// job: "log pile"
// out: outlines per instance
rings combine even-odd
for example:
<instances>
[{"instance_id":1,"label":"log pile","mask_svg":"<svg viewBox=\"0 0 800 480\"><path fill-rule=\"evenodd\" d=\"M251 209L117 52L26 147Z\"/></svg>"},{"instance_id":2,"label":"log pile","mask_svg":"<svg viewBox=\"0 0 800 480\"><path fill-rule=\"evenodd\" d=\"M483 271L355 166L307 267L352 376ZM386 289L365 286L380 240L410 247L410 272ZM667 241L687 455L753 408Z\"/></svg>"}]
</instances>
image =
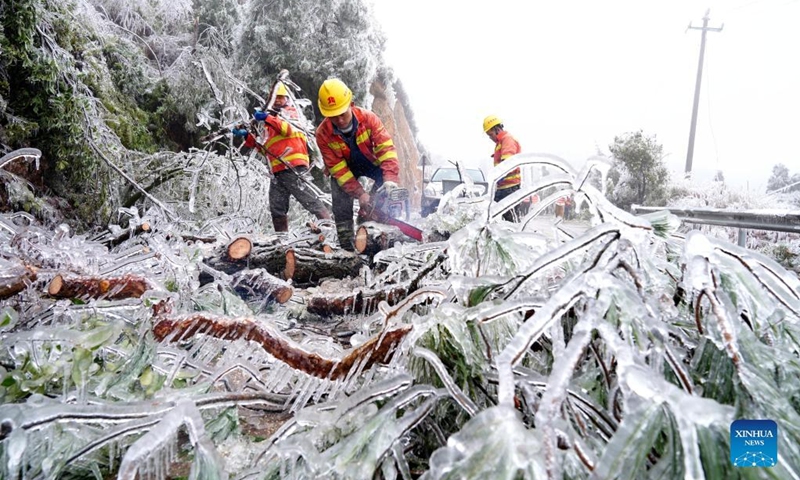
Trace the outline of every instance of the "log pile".
<instances>
[{"instance_id":1,"label":"log pile","mask_svg":"<svg viewBox=\"0 0 800 480\"><path fill-rule=\"evenodd\" d=\"M283 280L291 280L293 285L300 286L318 285L323 278L341 278L357 276L364 263L358 255L339 249L333 250L320 234L301 242L285 243L276 238L262 242L254 242L248 237L237 237L220 251L204 260L204 264L212 269L229 275L249 269L263 269L269 274ZM214 276L206 272L200 278L201 285L213 281Z\"/></svg>"}]
</instances>

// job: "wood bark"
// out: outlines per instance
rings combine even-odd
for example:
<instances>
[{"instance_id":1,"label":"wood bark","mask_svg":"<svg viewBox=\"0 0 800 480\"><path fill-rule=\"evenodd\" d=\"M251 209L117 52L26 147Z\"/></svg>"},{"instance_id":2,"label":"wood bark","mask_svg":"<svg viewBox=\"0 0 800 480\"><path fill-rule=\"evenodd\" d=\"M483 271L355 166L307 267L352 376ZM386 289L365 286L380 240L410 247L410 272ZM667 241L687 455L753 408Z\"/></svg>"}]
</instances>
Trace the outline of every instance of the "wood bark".
<instances>
[{"instance_id":1,"label":"wood bark","mask_svg":"<svg viewBox=\"0 0 800 480\"><path fill-rule=\"evenodd\" d=\"M381 251L393 247L395 243L407 241L409 239L396 227L375 222L365 222L358 227L355 237L355 248L359 253L371 256Z\"/></svg>"},{"instance_id":2,"label":"wood bark","mask_svg":"<svg viewBox=\"0 0 800 480\"><path fill-rule=\"evenodd\" d=\"M109 277L105 278L82 276L66 276L59 274L49 283L48 294L57 298L88 298L113 300L131 298L140 298L150 287L149 283L145 278L134 275L127 275L120 277Z\"/></svg>"},{"instance_id":3,"label":"wood bark","mask_svg":"<svg viewBox=\"0 0 800 480\"><path fill-rule=\"evenodd\" d=\"M326 316L353 314L360 314L367 315L376 311L379 303L385 300L390 305L394 305L406 297L409 292L409 284L405 284L388 286L382 289L360 289L354 292L342 295L320 294L314 295L308 298L306 306L308 312L322 316Z\"/></svg>"},{"instance_id":4,"label":"wood bark","mask_svg":"<svg viewBox=\"0 0 800 480\"><path fill-rule=\"evenodd\" d=\"M153 330L155 338L160 342L168 338L173 342L199 334L209 335L224 340L234 340L243 339L255 342L271 355L295 369L316 377L336 380L345 378L353 368L369 369L376 363L385 363L390 360L395 350L411 329L412 325L400 325L388 328L371 338L363 344L348 351L342 359L325 358L316 353L306 351L297 344L262 322L247 318L230 318L196 314L183 317L157 317Z\"/></svg>"},{"instance_id":5,"label":"wood bark","mask_svg":"<svg viewBox=\"0 0 800 480\"><path fill-rule=\"evenodd\" d=\"M285 260L284 278L293 280L295 285L315 285L325 278L334 278L341 279L347 277L356 277L364 263L362 259L354 253L343 250L337 250L327 253L309 248L294 248L286 251Z\"/></svg>"},{"instance_id":6,"label":"wood bark","mask_svg":"<svg viewBox=\"0 0 800 480\"><path fill-rule=\"evenodd\" d=\"M37 268L26 265L21 262L14 262L9 268L5 268L1 277L0 275L0 299L5 299L17 294L23 290L31 283L37 279Z\"/></svg>"}]
</instances>

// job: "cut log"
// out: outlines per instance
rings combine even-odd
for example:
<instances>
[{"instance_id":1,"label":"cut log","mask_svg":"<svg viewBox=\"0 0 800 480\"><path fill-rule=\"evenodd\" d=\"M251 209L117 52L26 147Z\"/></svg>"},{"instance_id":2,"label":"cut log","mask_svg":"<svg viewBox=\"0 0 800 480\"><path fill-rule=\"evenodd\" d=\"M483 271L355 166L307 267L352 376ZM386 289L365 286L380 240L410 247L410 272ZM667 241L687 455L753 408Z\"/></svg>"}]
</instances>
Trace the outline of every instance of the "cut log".
<instances>
[{"instance_id":1,"label":"cut log","mask_svg":"<svg viewBox=\"0 0 800 480\"><path fill-rule=\"evenodd\" d=\"M18 261L7 264L4 260L0 264L0 270L2 270L2 275L0 275L0 299L5 299L17 294L26 288L31 283L37 279L37 269L33 267L24 264Z\"/></svg>"},{"instance_id":2,"label":"cut log","mask_svg":"<svg viewBox=\"0 0 800 480\"><path fill-rule=\"evenodd\" d=\"M87 298L115 300L129 298L140 298L150 287L149 283L145 278L134 275L127 275L120 277L99 278L95 277L66 277L59 274L49 283L48 294L57 298Z\"/></svg>"},{"instance_id":3,"label":"cut log","mask_svg":"<svg viewBox=\"0 0 800 480\"><path fill-rule=\"evenodd\" d=\"M264 269L254 269L239 271L231 277L231 286L238 295L246 300L261 298L268 301L274 301L281 304L286 303L292 296L294 291L291 285L284 281L270 274Z\"/></svg>"},{"instance_id":4,"label":"cut log","mask_svg":"<svg viewBox=\"0 0 800 480\"><path fill-rule=\"evenodd\" d=\"M231 260L227 246L224 252L218 254L212 257L206 258L203 262L209 267L215 270L231 275L244 270L261 268L265 270L270 274L278 277L282 276L285 266L285 255L286 247L279 244L269 245L250 244L251 251L244 258L237 260ZM200 280L201 286L214 280L212 276L201 272ZM240 242L238 247L246 246L246 242ZM237 255L243 251L237 248Z\"/></svg>"},{"instance_id":5,"label":"cut log","mask_svg":"<svg viewBox=\"0 0 800 480\"><path fill-rule=\"evenodd\" d=\"M197 314L184 317L158 317L152 330L157 341L163 341L168 338L173 342L199 334L203 334L226 340L235 340L242 339L255 342L271 355L295 369L319 378L336 380L345 378L353 368L369 369L376 363L385 363L390 360L395 350L412 328L412 325L400 325L388 328L374 336L358 347L349 350L342 359L325 358L316 353L309 352L265 323L247 318L232 318L218 317Z\"/></svg>"},{"instance_id":6,"label":"cut log","mask_svg":"<svg viewBox=\"0 0 800 480\"><path fill-rule=\"evenodd\" d=\"M392 247L397 243L409 240L397 227L373 222L365 222L358 227L355 237L355 248L359 253L371 256L381 251Z\"/></svg>"},{"instance_id":7,"label":"cut log","mask_svg":"<svg viewBox=\"0 0 800 480\"><path fill-rule=\"evenodd\" d=\"M227 254L230 260L240 260L249 256L253 248L253 243L248 237L238 237L228 244L226 248Z\"/></svg>"},{"instance_id":8,"label":"cut log","mask_svg":"<svg viewBox=\"0 0 800 480\"><path fill-rule=\"evenodd\" d=\"M308 248L294 248L286 251L285 259L284 279L293 279L295 285L315 285L325 278L337 278L356 277L364 263L362 259L354 253L343 250L338 250L328 253Z\"/></svg>"}]
</instances>

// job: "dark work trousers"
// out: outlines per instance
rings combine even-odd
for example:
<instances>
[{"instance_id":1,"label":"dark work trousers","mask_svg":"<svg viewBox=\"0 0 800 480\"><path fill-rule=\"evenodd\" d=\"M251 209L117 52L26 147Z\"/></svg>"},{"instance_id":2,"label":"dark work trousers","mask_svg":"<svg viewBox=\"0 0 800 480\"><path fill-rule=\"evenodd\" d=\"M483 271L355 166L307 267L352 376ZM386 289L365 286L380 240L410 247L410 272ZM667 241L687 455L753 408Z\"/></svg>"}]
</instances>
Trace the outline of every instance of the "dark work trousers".
<instances>
[{"instance_id":1,"label":"dark work trousers","mask_svg":"<svg viewBox=\"0 0 800 480\"><path fill-rule=\"evenodd\" d=\"M494 201L497 202L510 195L518 191L521 188L518 186L514 186L508 188L495 190L495 194ZM519 204L518 204L503 214L503 219L510 222L516 222L521 216L519 209Z\"/></svg>"},{"instance_id":2,"label":"dark work trousers","mask_svg":"<svg viewBox=\"0 0 800 480\"><path fill-rule=\"evenodd\" d=\"M336 225L340 246L347 250L353 251L354 247L353 243L354 233L354 198L344 191L332 176L330 180L333 207L333 213ZM356 179L365 176L375 180L373 191L383 184L383 178L382 169L365 160L353 162L348 161L348 166Z\"/></svg>"},{"instance_id":3,"label":"dark work trousers","mask_svg":"<svg viewBox=\"0 0 800 480\"><path fill-rule=\"evenodd\" d=\"M270 185L269 196L269 205L272 218L278 232L278 226L287 224L287 215L289 207L290 196L294 196L297 201L307 210L319 218L327 218L325 206L317 196L297 174L303 177L307 182L314 182L306 167L295 167L296 174L290 170L284 170L275 174Z\"/></svg>"}]
</instances>

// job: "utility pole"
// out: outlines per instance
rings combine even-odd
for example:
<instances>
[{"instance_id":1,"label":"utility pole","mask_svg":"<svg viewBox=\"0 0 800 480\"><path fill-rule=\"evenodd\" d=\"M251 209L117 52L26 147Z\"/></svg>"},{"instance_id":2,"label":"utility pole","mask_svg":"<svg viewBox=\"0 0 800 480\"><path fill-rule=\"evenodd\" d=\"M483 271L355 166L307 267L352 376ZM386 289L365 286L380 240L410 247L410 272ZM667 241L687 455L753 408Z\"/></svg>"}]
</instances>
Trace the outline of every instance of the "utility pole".
<instances>
[{"instance_id":1,"label":"utility pole","mask_svg":"<svg viewBox=\"0 0 800 480\"><path fill-rule=\"evenodd\" d=\"M702 27L694 27L690 24L687 29L702 30L701 43L698 66L694 98L687 155L685 169L685 177L690 179L691 175L696 125L698 110L704 57L704 53L706 40L706 35L707 31L719 32L723 30L724 24L718 28L714 28L708 27L710 9L708 9L705 14Z\"/></svg>"}]
</instances>

